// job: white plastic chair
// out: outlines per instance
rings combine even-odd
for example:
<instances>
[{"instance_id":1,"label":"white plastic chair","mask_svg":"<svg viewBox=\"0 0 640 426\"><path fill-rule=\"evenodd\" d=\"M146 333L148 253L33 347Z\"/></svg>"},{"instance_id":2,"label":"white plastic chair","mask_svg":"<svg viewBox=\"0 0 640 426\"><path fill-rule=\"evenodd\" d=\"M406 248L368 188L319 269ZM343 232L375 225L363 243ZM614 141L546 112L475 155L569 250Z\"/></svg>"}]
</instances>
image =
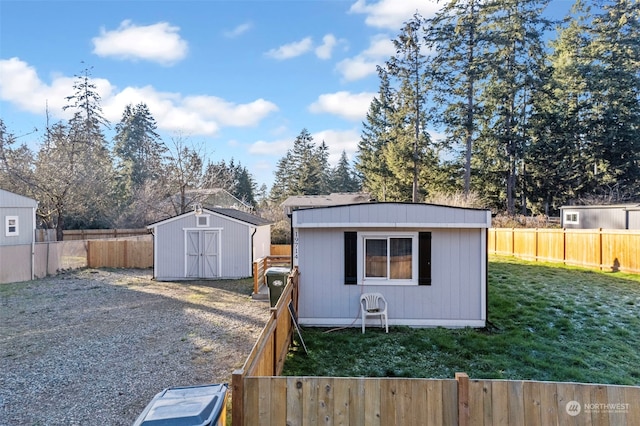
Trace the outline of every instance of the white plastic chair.
<instances>
[{"instance_id":1,"label":"white plastic chair","mask_svg":"<svg viewBox=\"0 0 640 426\"><path fill-rule=\"evenodd\" d=\"M388 333L387 301L381 293L365 293L361 295L360 300L362 320L362 333L365 334L365 322L367 317L372 316L377 316L380 318L381 328L383 325L383 319L386 333Z\"/></svg>"}]
</instances>

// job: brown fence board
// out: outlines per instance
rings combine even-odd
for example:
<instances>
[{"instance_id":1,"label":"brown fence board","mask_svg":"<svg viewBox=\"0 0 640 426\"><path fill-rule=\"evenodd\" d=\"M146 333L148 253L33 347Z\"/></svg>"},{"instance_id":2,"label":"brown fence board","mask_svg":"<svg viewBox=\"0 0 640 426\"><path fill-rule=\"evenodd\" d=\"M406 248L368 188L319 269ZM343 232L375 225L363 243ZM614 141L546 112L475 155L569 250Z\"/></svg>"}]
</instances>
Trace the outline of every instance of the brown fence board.
<instances>
[{"instance_id":1,"label":"brown fence board","mask_svg":"<svg viewBox=\"0 0 640 426\"><path fill-rule=\"evenodd\" d=\"M537 256L537 230L530 228L519 228L513 230L513 251L519 253L523 259L531 260L535 260Z\"/></svg>"},{"instance_id":2,"label":"brown fence board","mask_svg":"<svg viewBox=\"0 0 640 426\"><path fill-rule=\"evenodd\" d=\"M491 388L491 406L493 423L491 424L498 426L505 426L509 425L509 412L508 389L508 382L504 381L493 381L495 382L486 381Z\"/></svg>"}]
</instances>

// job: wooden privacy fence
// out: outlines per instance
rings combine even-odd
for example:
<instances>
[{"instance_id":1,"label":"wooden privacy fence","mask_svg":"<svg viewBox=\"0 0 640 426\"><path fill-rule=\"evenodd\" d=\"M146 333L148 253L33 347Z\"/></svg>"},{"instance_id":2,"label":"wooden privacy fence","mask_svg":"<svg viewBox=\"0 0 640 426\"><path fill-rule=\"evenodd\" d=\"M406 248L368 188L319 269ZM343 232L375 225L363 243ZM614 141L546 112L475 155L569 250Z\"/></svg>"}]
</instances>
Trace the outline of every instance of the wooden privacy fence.
<instances>
[{"instance_id":1,"label":"wooden privacy fence","mask_svg":"<svg viewBox=\"0 0 640 426\"><path fill-rule=\"evenodd\" d=\"M640 231L630 230L614 230L592 229L587 230L567 229L508 228L490 228L488 237L489 253L515 256L523 259L550 262L560 262L566 264L611 271L620 271L634 273L640 273Z\"/></svg>"},{"instance_id":2,"label":"wooden privacy fence","mask_svg":"<svg viewBox=\"0 0 640 426\"><path fill-rule=\"evenodd\" d=\"M272 244L270 247L270 255L275 256L291 256L291 245L285 244Z\"/></svg>"},{"instance_id":3,"label":"wooden privacy fence","mask_svg":"<svg viewBox=\"0 0 640 426\"><path fill-rule=\"evenodd\" d=\"M284 289L275 307L270 308L271 315L253 347L242 368L233 372L232 377L232 393L233 397L232 412L232 417L234 425L249 424L257 423L244 423L244 408L243 404L245 392L249 390L245 388L245 377L250 376L276 376L281 374L285 359L292 341L294 326L289 307L291 305L296 313L298 306L298 269L294 268L288 278Z\"/></svg>"},{"instance_id":4,"label":"wooden privacy fence","mask_svg":"<svg viewBox=\"0 0 640 426\"><path fill-rule=\"evenodd\" d=\"M244 416L241 423L233 417L233 425L310 425L329 424L350 426L415 425L542 425L640 425L640 387L548 382L492 380L470 380L465 373L456 373L456 379L368 378L303 377L244 377ZM233 408L239 397L234 391Z\"/></svg>"},{"instance_id":5,"label":"wooden privacy fence","mask_svg":"<svg viewBox=\"0 0 640 426\"><path fill-rule=\"evenodd\" d=\"M291 255L269 255L271 256L266 256L253 262L253 279L254 283L253 288L254 295L258 293L261 286L265 284L265 273L267 269L273 266L285 266L289 267L291 262Z\"/></svg>"},{"instance_id":6,"label":"wooden privacy fence","mask_svg":"<svg viewBox=\"0 0 640 426\"><path fill-rule=\"evenodd\" d=\"M63 230L63 240L78 240L101 239L106 239L127 237L144 236L149 235L149 230L144 228L140 229L99 229L77 230Z\"/></svg>"},{"instance_id":7,"label":"wooden privacy fence","mask_svg":"<svg viewBox=\"0 0 640 426\"><path fill-rule=\"evenodd\" d=\"M121 268L148 268L153 267L153 241L149 238L142 240L87 240L87 263L89 267L94 268L106 267Z\"/></svg>"}]
</instances>

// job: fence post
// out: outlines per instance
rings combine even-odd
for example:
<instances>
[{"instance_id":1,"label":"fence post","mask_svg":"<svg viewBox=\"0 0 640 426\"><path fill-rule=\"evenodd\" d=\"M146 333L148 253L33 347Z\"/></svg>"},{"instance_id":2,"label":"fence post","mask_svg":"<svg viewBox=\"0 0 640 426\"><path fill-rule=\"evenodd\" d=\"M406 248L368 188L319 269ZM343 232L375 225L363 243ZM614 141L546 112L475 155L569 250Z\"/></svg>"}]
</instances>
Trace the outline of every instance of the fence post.
<instances>
[{"instance_id":1,"label":"fence post","mask_svg":"<svg viewBox=\"0 0 640 426\"><path fill-rule=\"evenodd\" d=\"M455 380L457 381L458 399L458 426L468 426L470 423L469 394L469 378L467 374L463 372L456 372L455 375Z\"/></svg>"},{"instance_id":2,"label":"fence post","mask_svg":"<svg viewBox=\"0 0 640 426\"><path fill-rule=\"evenodd\" d=\"M244 404L244 370L239 369L232 372L232 424L235 426L243 426L244 422L244 412L243 408Z\"/></svg>"}]
</instances>

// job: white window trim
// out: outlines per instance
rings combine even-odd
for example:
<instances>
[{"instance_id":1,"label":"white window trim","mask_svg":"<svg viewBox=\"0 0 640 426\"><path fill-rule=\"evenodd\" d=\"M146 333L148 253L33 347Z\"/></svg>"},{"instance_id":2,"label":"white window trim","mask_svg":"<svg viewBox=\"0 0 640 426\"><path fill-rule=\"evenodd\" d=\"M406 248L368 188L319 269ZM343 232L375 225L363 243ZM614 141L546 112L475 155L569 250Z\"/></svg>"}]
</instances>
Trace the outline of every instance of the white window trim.
<instances>
[{"instance_id":1,"label":"white window trim","mask_svg":"<svg viewBox=\"0 0 640 426\"><path fill-rule=\"evenodd\" d=\"M199 214L201 215L196 215L196 226L199 228L208 228L210 225L210 215L209 215ZM204 218L206 219L206 223L204 224L200 224L200 218Z\"/></svg>"},{"instance_id":2,"label":"white window trim","mask_svg":"<svg viewBox=\"0 0 640 426\"><path fill-rule=\"evenodd\" d=\"M5 236L8 237L15 236L19 236L19 217L17 216L6 216L5 219ZM10 231L10 226L15 227L15 231ZM15 225L10 225L10 221L13 221L11 220L15 221Z\"/></svg>"},{"instance_id":3,"label":"white window trim","mask_svg":"<svg viewBox=\"0 0 640 426\"><path fill-rule=\"evenodd\" d=\"M580 213L577 211L565 211L564 214L564 224L571 224L578 225L580 222ZM572 220L568 219L568 216L573 216L571 215L575 215L576 219Z\"/></svg>"},{"instance_id":4,"label":"white window trim","mask_svg":"<svg viewBox=\"0 0 640 426\"><path fill-rule=\"evenodd\" d=\"M391 285L395 286L402 285L418 285L418 260L419 236L418 232L358 232L357 248L358 258L358 277L357 281L358 285ZM369 238L387 238L412 238L412 279L392 279L376 277L365 277L365 240Z\"/></svg>"}]
</instances>

